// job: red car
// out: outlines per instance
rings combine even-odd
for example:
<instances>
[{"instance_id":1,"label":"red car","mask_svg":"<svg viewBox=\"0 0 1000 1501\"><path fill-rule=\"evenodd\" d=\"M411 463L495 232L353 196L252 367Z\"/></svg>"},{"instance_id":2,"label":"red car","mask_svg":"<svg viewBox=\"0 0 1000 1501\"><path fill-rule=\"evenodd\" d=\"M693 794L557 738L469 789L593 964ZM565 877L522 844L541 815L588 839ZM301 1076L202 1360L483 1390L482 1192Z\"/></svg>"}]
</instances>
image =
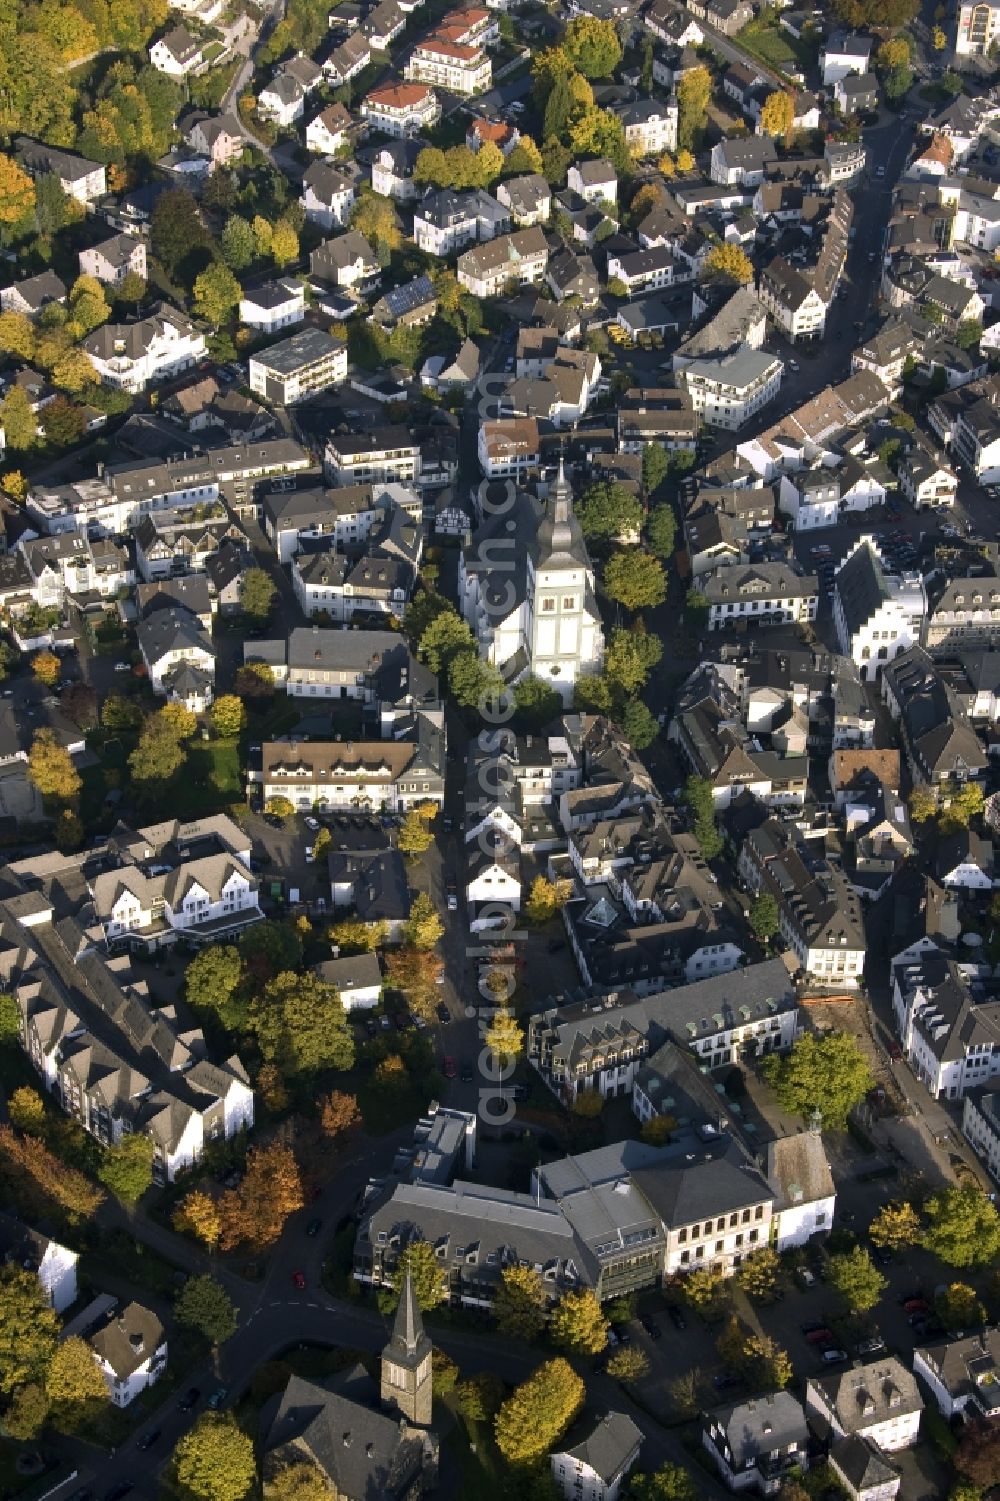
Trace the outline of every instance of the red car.
<instances>
[{"instance_id":1,"label":"red car","mask_svg":"<svg viewBox=\"0 0 1000 1501\"><path fill-rule=\"evenodd\" d=\"M805 1337L810 1344L825 1344L831 1342L833 1339L832 1331L827 1328L821 1328L809 1331Z\"/></svg>"},{"instance_id":2,"label":"red car","mask_svg":"<svg viewBox=\"0 0 1000 1501\"><path fill-rule=\"evenodd\" d=\"M456 1077L457 1069L455 1059L449 1055L445 1055L442 1066L444 1077L450 1079Z\"/></svg>"},{"instance_id":3,"label":"red car","mask_svg":"<svg viewBox=\"0 0 1000 1501\"><path fill-rule=\"evenodd\" d=\"M918 1298L913 1298L905 1302L903 1306L905 1312L909 1315L917 1314L922 1315L930 1312L930 1307L926 1300Z\"/></svg>"},{"instance_id":4,"label":"red car","mask_svg":"<svg viewBox=\"0 0 1000 1501\"><path fill-rule=\"evenodd\" d=\"M292 1277L293 1283L296 1288L301 1290L306 1287L306 1279L304 1273L300 1270L294 1272Z\"/></svg>"}]
</instances>

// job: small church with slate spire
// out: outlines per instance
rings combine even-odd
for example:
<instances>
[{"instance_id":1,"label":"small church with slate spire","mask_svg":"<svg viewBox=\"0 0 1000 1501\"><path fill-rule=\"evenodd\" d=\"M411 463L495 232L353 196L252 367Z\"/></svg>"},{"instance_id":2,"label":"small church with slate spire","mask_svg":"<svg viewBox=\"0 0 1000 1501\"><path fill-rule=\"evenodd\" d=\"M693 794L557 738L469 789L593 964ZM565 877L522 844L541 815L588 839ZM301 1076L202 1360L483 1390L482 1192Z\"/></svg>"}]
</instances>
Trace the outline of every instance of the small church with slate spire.
<instances>
[{"instance_id":1,"label":"small church with slate spire","mask_svg":"<svg viewBox=\"0 0 1000 1501\"><path fill-rule=\"evenodd\" d=\"M381 1359L381 1398L384 1406L396 1410L414 1426L429 1426L432 1415L432 1345L425 1332L411 1277L407 1270L401 1297L396 1310L391 1338L383 1351Z\"/></svg>"},{"instance_id":2,"label":"small church with slate spire","mask_svg":"<svg viewBox=\"0 0 1000 1501\"><path fill-rule=\"evenodd\" d=\"M488 519L464 547L458 575L463 614L477 636L483 656L500 670L508 684L532 674L558 691L568 707L577 678L600 671L605 644L596 600L593 568L574 507L572 489L561 458L558 473L543 504L523 491L513 496L512 482L506 482L514 503L481 505Z\"/></svg>"},{"instance_id":3,"label":"small church with slate spire","mask_svg":"<svg viewBox=\"0 0 1000 1501\"><path fill-rule=\"evenodd\" d=\"M370 1501L375 1496L391 1501L408 1501L436 1488L440 1448L432 1428L432 1345L425 1332L412 1281L407 1272L389 1340L382 1353L380 1382L377 1386L362 1364L349 1367L321 1382L291 1376L281 1397L266 1405L261 1415L265 1483L292 1466L313 1468L324 1478L335 1501Z\"/></svg>"}]
</instances>

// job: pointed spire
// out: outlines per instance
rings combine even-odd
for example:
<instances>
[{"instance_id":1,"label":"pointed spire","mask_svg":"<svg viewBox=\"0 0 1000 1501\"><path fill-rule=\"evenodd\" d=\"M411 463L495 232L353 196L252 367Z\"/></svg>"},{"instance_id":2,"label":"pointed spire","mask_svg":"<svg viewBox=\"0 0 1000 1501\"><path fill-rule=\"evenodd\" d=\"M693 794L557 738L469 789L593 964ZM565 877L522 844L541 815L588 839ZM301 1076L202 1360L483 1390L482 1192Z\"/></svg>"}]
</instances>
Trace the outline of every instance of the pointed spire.
<instances>
[{"instance_id":1,"label":"pointed spire","mask_svg":"<svg viewBox=\"0 0 1000 1501\"><path fill-rule=\"evenodd\" d=\"M396 1311L389 1347L393 1359L405 1358L412 1362L422 1358L430 1344L425 1332L410 1271L407 1267L401 1296Z\"/></svg>"}]
</instances>

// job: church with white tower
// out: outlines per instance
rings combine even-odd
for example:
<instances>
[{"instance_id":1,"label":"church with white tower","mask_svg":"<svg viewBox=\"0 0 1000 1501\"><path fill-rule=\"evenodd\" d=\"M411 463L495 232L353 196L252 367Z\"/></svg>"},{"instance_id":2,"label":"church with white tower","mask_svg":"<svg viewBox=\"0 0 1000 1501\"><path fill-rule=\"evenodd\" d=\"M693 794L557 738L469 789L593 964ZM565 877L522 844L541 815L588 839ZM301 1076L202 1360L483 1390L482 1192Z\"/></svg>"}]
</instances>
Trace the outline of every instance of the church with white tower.
<instances>
[{"instance_id":1,"label":"church with white tower","mask_svg":"<svg viewBox=\"0 0 1000 1501\"><path fill-rule=\"evenodd\" d=\"M477 637L482 655L500 670L508 684L532 674L553 687L569 707L576 679L600 671L604 650L604 638L595 594L594 571L574 508L572 489L560 459L558 475L543 503L505 481L505 502L488 504L488 518L462 550L458 582L464 615ZM482 493L499 488L485 485Z\"/></svg>"}]
</instances>

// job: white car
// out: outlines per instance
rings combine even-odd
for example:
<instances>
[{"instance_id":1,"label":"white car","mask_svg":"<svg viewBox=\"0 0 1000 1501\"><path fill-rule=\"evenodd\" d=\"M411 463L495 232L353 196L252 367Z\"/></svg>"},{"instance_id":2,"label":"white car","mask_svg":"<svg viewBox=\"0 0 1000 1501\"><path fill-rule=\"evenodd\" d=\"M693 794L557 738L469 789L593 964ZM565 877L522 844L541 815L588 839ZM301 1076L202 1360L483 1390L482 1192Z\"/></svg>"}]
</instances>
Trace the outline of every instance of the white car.
<instances>
[{"instance_id":1,"label":"white car","mask_svg":"<svg viewBox=\"0 0 1000 1501\"><path fill-rule=\"evenodd\" d=\"M456 895L452 893L447 896L447 911L454 912L458 910L458 900Z\"/></svg>"},{"instance_id":2,"label":"white car","mask_svg":"<svg viewBox=\"0 0 1000 1501\"><path fill-rule=\"evenodd\" d=\"M304 819L304 824L310 831L317 832L321 827L319 822L315 818L306 816Z\"/></svg>"},{"instance_id":3,"label":"white car","mask_svg":"<svg viewBox=\"0 0 1000 1501\"><path fill-rule=\"evenodd\" d=\"M885 167L880 165L876 167L876 171L875 174L877 178L884 178L886 174L886 171Z\"/></svg>"},{"instance_id":4,"label":"white car","mask_svg":"<svg viewBox=\"0 0 1000 1501\"><path fill-rule=\"evenodd\" d=\"M113 669L115 673L126 673L132 670L129 663L123 662L116 662Z\"/></svg>"}]
</instances>

